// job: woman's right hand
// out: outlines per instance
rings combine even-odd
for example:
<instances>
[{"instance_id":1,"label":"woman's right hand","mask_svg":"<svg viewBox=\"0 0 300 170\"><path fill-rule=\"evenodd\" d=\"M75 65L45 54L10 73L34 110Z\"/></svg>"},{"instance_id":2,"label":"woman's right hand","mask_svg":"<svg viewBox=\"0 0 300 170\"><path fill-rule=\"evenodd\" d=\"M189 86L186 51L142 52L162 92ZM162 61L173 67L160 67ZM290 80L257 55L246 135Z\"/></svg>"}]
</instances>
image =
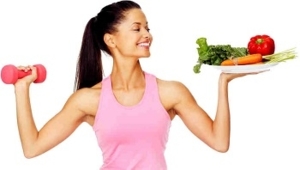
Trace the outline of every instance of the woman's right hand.
<instances>
[{"instance_id":1,"label":"woman's right hand","mask_svg":"<svg viewBox=\"0 0 300 170\"><path fill-rule=\"evenodd\" d=\"M20 70L24 71L25 72L31 71L31 74L17 80L18 81L14 84L15 86L15 87L19 85L28 85L28 86L37 79L37 72L36 67L32 66L18 66L17 69Z\"/></svg>"}]
</instances>

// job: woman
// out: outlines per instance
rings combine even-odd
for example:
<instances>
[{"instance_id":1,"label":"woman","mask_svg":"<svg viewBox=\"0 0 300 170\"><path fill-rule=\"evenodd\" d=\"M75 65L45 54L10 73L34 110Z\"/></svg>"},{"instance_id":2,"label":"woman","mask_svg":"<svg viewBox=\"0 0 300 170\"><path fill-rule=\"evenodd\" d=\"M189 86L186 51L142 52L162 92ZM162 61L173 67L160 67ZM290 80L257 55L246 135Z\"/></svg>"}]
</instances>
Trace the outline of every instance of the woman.
<instances>
[{"instance_id":1,"label":"woman","mask_svg":"<svg viewBox=\"0 0 300 170\"><path fill-rule=\"evenodd\" d=\"M162 80L149 73L145 72L141 67L139 60L150 56L150 47L153 39L150 33L146 17L138 4L132 1L120 1L104 7L97 15L88 21L83 37L76 75L75 91L69 98L61 110L38 131L33 120L29 95L29 86L37 77L36 68L32 66L24 67L22 66L18 68L25 71L32 70L32 74L19 80L15 84L16 103L19 132L25 157L32 158L44 153L57 145L68 137L81 123L86 122L92 126L98 139L98 143L103 153L103 161L102 170L115 169L132 170L136 169L167 170L164 153L171 121L176 115L180 117L191 132L213 149L220 152L225 152L229 149L230 137L230 113L228 99L228 83L235 78L247 75L245 74L227 74L221 73L219 79L219 96L216 116L213 121L208 115L198 104L186 86L180 82ZM111 74L104 79L101 58L101 50L113 57L113 66Z\"/></svg>"}]
</instances>

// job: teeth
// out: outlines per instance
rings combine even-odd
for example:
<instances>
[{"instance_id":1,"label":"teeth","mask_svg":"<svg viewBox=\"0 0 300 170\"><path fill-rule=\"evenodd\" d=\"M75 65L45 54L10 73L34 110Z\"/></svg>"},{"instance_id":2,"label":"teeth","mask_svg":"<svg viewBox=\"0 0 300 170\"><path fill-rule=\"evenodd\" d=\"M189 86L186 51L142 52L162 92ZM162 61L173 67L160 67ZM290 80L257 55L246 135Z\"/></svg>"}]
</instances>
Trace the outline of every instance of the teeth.
<instances>
[{"instance_id":1,"label":"teeth","mask_svg":"<svg viewBox=\"0 0 300 170\"><path fill-rule=\"evenodd\" d=\"M140 43L139 46L144 46L148 47L149 45L149 43Z\"/></svg>"}]
</instances>

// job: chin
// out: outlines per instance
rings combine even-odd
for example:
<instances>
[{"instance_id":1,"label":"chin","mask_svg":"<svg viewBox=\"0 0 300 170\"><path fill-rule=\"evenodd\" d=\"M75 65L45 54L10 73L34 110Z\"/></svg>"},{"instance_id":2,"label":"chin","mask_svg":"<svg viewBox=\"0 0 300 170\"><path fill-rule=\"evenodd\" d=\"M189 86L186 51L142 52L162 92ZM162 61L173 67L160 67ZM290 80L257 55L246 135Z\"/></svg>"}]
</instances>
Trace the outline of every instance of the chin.
<instances>
[{"instance_id":1,"label":"chin","mask_svg":"<svg viewBox=\"0 0 300 170\"><path fill-rule=\"evenodd\" d=\"M140 58L149 58L151 56L149 55L145 56L141 56Z\"/></svg>"},{"instance_id":2,"label":"chin","mask_svg":"<svg viewBox=\"0 0 300 170\"><path fill-rule=\"evenodd\" d=\"M151 56L150 52L146 53L140 54L138 56L141 58L147 58Z\"/></svg>"}]
</instances>

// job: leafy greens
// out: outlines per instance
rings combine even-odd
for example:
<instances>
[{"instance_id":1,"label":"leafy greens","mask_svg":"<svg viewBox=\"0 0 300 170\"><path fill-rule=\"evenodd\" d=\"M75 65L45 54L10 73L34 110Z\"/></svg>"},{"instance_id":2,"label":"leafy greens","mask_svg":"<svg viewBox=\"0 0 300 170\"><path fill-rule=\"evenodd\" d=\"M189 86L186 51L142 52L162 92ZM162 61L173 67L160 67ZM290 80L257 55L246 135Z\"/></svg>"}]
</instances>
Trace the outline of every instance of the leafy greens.
<instances>
[{"instance_id":1,"label":"leafy greens","mask_svg":"<svg viewBox=\"0 0 300 170\"><path fill-rule=\"evenodd\" d=\"M208 45L207 40L206 38L202 37L197 39L196 43L199 47L197 48L198 54L198 60L196 65L194 66L193 71L196 73L200 73L200 71L202 64L213 65L219 65L225 60L232 58L240 57L245 56L248 54L248 49L245 47L233 47L230 45Z\"/></svg>"}]
</instances>

